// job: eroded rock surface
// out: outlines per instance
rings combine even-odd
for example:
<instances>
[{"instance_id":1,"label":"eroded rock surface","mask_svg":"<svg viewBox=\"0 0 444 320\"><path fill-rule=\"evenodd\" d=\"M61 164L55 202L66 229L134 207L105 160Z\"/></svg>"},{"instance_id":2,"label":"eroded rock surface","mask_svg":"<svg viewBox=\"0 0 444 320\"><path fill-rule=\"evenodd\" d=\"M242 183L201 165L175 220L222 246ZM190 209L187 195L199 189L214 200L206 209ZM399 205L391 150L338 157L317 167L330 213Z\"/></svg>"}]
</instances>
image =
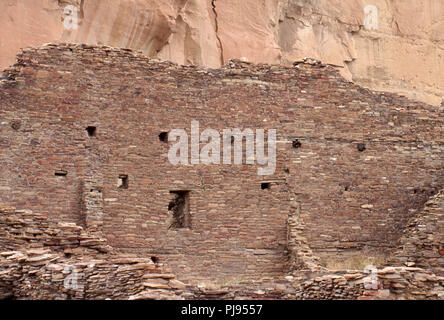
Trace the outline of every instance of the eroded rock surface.
<instances>
[{"instance_id":1,"label":"eroded rock surface","mask_svg":"<svg viewBox=\"0 0 444 320\"><path fill-rule=\"evenodd\" d=\"M141 50L147 55L183 64L195 64L218 68L230 59L245 58L254 63L290 64L305 57L311 57L340 67L342 75L348 79L373 89L396 92L436 105L442 103L444 76L441 71L444 65L444 3L439 0L352 0L348 1L268 0L260 2L249 0L242 1L228 0L101 0L7 0L0 3L0 17L3 22L0 40L0 69L13 64L19 48L57 40L80 43L100 44ZM367 20L371 14L365 14L368 4L377 7L377 20ZM73 27L72 13L65 8L71 5L76 8L77 28ZM377 21L377 27L366 28L363 21L370 21L372 27Z\"/></svg>"}]
</instances>

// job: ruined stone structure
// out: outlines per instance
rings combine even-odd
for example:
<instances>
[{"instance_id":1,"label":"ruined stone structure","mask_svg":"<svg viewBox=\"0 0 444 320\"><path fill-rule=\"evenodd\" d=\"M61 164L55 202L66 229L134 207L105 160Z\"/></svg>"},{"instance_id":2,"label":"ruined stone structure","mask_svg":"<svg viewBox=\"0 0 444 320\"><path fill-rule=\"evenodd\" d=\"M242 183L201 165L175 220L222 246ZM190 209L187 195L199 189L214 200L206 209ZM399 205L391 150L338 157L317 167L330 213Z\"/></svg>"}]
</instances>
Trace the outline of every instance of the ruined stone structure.
<instances>
[{"instance_id":1,"label":"ruined stone structure","mask_svg":"<svg viewBox=\"0 0 444 320\"><path fill-rule=\"evenodd\" d=\"M333 271L313 268L295 271L292 275L250 281L244 280L237 283L222 283L218 286L204 284L190 285L177 280L168 268L154 261L154 257L146 258L117 254L107 245L106 241L87 233L83 228L71 223L56 223L42 215L28 210L16 210L10 207L0 207L0 299L235 299L262 299L266 298L279 299L444 299L444 275L442 267L430 270L413 267L387 267L371 275L377 278L376 287L367 288L369 274L358 270ZM411 239L419 239L416 235Z\"/></svg>"},{"instance_id":2,"label":"ruined stone structure","mask_svg":"<svg viewBox=\"0 0 444 320\"><path fill-rule=\"evenodd\" d=\"M372 92L344 80L334 68L317 62L312 63L296 62L292 68L231 61L223 69L183 66L147 58L141 53L101 46L71 45L47 45L40 48L25 49L14 66L4 71L0 94L0 203L22 209L31 209L55 221L76 223L95 237L104 238L116 253L133 255L166 265L182 280L225 278L235 275L247 277L280 277L288 272L305 269L320 275L325 271L319 264L319 257L339 259L366 249L376 252L388 252L396 246L410 218L420 214L426 201L444 186L444 114L441 108L427 105L393 94ZM192 120L199 121L201 132L206 129L277 129L277 168L272 176L259 176L256 171L260 165L171 165L167 156L172 143L165 138L172 129L184 129L189 133ZM358 289L350 290L350 296L330 293L328 297L356 298L363 294L362 280ZM442 267L442 239L437 236L438 250L435 266ZM296 294L283 288L281 297L303 297L303 290ZM413 269L397 271L402 274L422 271ZM317 293L306 297L323 297ZM438 291L432 297L442 297Z\"/></svg>"},{"instance_id":3,"label":"ruined stone structure","mask_svg":"<svg viewBox=\"0 0 444 320\"><path fill-rule=\"evenodd\" d=\"M99 44L141 50L146 56L188 65L200 65L218 69L231 59L245 58L252 63L280 64L290 66L294 61L309 57L336 65L343 76L359 85L375 90L395 92L436 106L440 105L444 94L444 75L441 71L444 64L444 2L439 0L261 0L147 0L9 0L0 2L0 19L3 23L0 50L0 70L13 64L20 48L58 41L95 45ZM366 22L373 22L370 28ZM75 20L79 24L74 28ZM368 11L368 6L375 8Z\"/></svg>"},{"instance_id":4,"label":"ruined stone structure","mask_svg":"<svg viewBox=\"0 0 444 320\"><path fill-rule=\"evenodd\" d=\"M444 221L443 217L444 213L444 192L442 189L438 194L433 197L426 203L423 211L409 221L408 227L404 231L400 241L400 245L394 256L393 263L418 266L423 268L434 269L440 269L444 264Z\"/></svg>"},{"instance_id":5,"label":"ruined stone structure","mask_svg":"<svg viewBox=\"0 0 444 320\"><path fill-rule=\"evenodd\" d=\"M129 256L116 255L104 240L87 233L83 228L72 223L55 223L43 215L26 210L19 211L9 207L0 207L0 299L9 298L50 299L127 299L133 295L140 294L145 287L151 289L150 294L159 299L163 298L178 299L175 289L184 289L185 285L175 279L174 275L166 272L164 268L149 257L140 259Z\"/></svg>"}]
</instances>

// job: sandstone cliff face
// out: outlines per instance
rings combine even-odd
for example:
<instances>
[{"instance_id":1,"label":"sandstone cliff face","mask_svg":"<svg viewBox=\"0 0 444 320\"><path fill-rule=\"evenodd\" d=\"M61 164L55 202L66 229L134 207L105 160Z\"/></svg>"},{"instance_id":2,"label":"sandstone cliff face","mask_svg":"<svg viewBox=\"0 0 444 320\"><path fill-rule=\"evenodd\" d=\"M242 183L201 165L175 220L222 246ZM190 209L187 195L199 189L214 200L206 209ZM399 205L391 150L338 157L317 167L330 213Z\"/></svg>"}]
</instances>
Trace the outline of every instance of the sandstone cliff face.
<instances>
[{"instance_id":1,"label":"sandstone cliff face","mask_svg":"<svg viewBox=\"0 0 444 320\"><path fill-rule=\"evenodd\" d=\"M2 0L0 4L0 17L3 24L0 39L0 68L13 64L19 48L54 41L100 44L137 49L152 57L173 61L182 64L196 64L217 68L230 59L243 57L252 62L262 62L287 65L308 56L339 66L344 77L357 83L373 89L396 92L436 105L441 104L444 88L444 75L441 71L444 66L444 3L440 0L262 0L161 0ZM74 6L77 15L78 27L72 28L70 11L65 9L70 5ZM377 17L365 10L368 5L377 7ZM374 28L363 27L366 18Z\"/></svg>"}]
</instances>

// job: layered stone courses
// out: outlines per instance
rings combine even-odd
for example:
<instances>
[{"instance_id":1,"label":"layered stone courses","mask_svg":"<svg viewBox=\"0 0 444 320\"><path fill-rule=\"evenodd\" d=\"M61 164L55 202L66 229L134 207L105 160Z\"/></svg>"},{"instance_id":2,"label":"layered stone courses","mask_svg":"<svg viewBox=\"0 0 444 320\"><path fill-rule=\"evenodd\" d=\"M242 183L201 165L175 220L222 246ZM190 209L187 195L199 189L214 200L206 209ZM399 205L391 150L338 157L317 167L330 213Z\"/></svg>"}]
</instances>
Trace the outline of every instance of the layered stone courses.
<instances>
[{"instance_id":1,"label":"layered stone courses","mask_svg":"<svg viewBox=\"0 0 444 320\"><path fill-rule=\"evenodd\" d=\"M442 268L444 265L444 221L443 217L444 213L444 192L442 189L438 194L434 196L426 203L423 211L409 221L407 227L403 232L398 249L394 253L393 263L399 263L404 265L415 266L431 269Z\"/></svg>"},{"instance_id":2,"label":"layered stone courses","mask_svg":"<svg viewBox=\"0 0 444 320\"><path fill-rule=\"evenodd\" d=\"M24 49L14 66L4 71L0 94L1 136L0 200L3 204L36 211L59 221L73 222L97 236L105 238L117 252L145 257L154 256L169 266L180 279L189 280L230 277L234 274L245 276L278 276L295 269L319 269L319 258L339 258L366 248L380 253L395 247L408 220L421 210L425 202L443 186L444 132L444 109L419 103L398 95L372 92L344 80L333 67L319 63L296 62L292 68L231 61L222 69L183 66L147 58L142 53L108 47L65 44L49 46ZM159 133L184 127L189 133L191 120L199 120L202 129L250 128L277 129L277 169L273 176L259 177L255 165L216 165L172 166L167 157L169 145L159 141ZM168 205L174 190L189 191L190 228L169 229ZM118 179L121 174L128 176L128 189L118 188ZM96 135L92 138L85 129L89 126L96 126ZM270 189L261 190L262 182L270 183ZM60 170L67 172L63 177L54 173ZM293 147L295 138L301 143L298 148ZM358 150L358 144L364 144L366 149Z\"/></svg>"},{"instance_id":3,"label":"layered stone courses","mask_svg":"<svg viewBox=\"0 0 444 320\"><path fill-rule=\"evenodd\" d=\"M370 275L357 270L335 271L317 268L297 271L290 275L252 280L244 280L228 284L210 285L206 284L190 285L178 280L168 267L158 263L154 263L152 258L143 258L127 255L118 254L108 246L106 240L90 234L77 225L52 221L43 215L26 210L17 210L11 207L0 207L0 299L129 299L133 300L146 299L444 299L444 271L442 267L431 270L414 267L387 267L377 271L377 287L371 290L365 288L366 278Z\"/></svg>"},{"instance_id":4,"label":"layered stone courses","mask_svg":"<svg viewBox=\"0 0 444 320\"><path fill-rule=\"evenodd\" d=\"M145 288L149 288L151 297L157 299L178 299L183 292L185 285L176 279L172 272L161 265L154 263L151 258L139 258L132 256L116 254L108 244L106 240L88 233L81 227L72 223L54 222L43 215L26 210L17 210L11 207L0 207L0 299L128 299L137 294L143 294Z\"/></svg>"}]
</instances>

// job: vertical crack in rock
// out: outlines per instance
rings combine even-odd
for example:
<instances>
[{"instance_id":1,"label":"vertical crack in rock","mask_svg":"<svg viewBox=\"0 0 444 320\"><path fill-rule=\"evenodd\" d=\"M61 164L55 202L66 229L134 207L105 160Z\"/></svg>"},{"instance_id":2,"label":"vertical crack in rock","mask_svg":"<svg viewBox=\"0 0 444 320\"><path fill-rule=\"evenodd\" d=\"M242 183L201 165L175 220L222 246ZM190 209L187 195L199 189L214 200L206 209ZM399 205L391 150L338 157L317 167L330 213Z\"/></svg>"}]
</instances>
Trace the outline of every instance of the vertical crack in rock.
<instances>
[{"instance_id":1,"label":"vertical crack in rock","mask_svg":"<svg viewBox=\"0 0 444 320\"><path fill-rule=\"evenodd\" d=\"M211 3L213 12L215 16L215 33L219 43L221 55L221 64L223 67L224 63L224 58L223 47L222 42L219 36L218 17L216 9L216 3L215 5L216 0L212 0Z\"/></svg>"},{"instance_id":2,"label":"vertical crack in rock","mask_svg":"<svg viewBox=\"0 0 444 320\"><path fill-rule=\"evenodd\" d=\"M84 1L86 0L82 0L80 1L79 12L79 16L82 20L84 17Z\"/></svg>"}]
</instances>

